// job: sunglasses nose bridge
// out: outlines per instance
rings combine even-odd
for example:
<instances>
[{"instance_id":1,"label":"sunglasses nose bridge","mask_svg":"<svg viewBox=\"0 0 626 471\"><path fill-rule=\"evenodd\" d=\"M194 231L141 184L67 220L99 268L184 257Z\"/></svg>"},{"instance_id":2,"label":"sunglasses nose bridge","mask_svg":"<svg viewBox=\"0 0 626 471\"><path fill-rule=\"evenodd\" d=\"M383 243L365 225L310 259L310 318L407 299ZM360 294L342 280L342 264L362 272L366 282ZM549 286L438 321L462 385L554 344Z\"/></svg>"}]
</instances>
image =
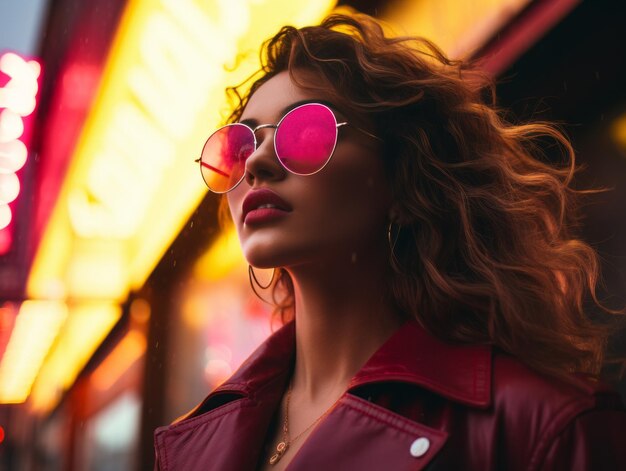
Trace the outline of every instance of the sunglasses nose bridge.
<instances>
[{"instance_id":1,"label":"sunglasses nose bridge","mask_svg":"<svg viewBox=\"0 0 626 471\"><path fill-rule=\"evenodd\" d=\"M263 124L259 125L252 129L255 141L255 152L265 145L270 145L272 152L274 149L274 142L276 130L278 129L278 126L273 124ZM266 128L268 131L263 132Z\"/></svg>"},{"instance_id":2,"label":"sunglasses nose bridge","mask_svg":"<svg viewBox=\"0 0 626 471\"><path fill-rule=\"evenodd\" d=\"M262 129L268 129L266 128L273 129L277 129L278 127L278 125L270 124L263 124L257 126L253 129L253 133L256 134L256 132Z\"/></svg>"},{"instance_id":3,"label":"sunglasses nose bridge","mask_svg":"<svg viewBox=\"0 0 626 471\"><path fill-rule=\"evenodd\" d=\"M256 148L257 151L266 141L271 144L272 149L274 148L273 145L275 137L275 133L279 126L272 124L263 124L259 125L252 129L252 132L255 138ZM265 129L269 129L274 130L274 132L266 131L267 135L264 137L257 133Z\"/></svg>"},{"instance_id":4,"label":"sunglasses nose bridge","mask_svg":"<svg viewBox=\"0 0 626 471\"><path fill-rule=\"evenodd\" d=\"M246 159L245 168L245 178L249 184L253 183L255 179L263 178L267 179L280 178L285 172L276 155L274 141L275 130L279 127L273 124L263 124L252 129L256 139L256 148L252 154ZM265 136L262 136L263 132L258 132L267 129Z\"/></svg>"}]
</instances>

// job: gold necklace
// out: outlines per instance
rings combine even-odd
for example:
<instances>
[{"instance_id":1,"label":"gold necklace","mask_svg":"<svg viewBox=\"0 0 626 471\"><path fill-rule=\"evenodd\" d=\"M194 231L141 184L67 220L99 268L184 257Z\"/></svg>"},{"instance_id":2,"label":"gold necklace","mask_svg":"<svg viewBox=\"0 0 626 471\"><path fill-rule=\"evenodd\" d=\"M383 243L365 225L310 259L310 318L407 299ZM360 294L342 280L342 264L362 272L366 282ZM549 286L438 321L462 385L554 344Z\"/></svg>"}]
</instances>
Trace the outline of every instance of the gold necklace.
<instances>
[{"instance_id":1,"label":"gold necklace","mask_svg":"<svg viewBox=\"0 0 626 471\"><path fill-rule=\"evenodd\" d=\"M283 438L276 447L276 451L269 460L269 464L275 465L279 461L289 448L291 444L292 444L330 412L336 401L319 417L302 432L292 439L289 438L288 423L288 411L292 385L290 381L285 402L284 414L285 418L283 425Z\"/></svg>"}]
</instances>

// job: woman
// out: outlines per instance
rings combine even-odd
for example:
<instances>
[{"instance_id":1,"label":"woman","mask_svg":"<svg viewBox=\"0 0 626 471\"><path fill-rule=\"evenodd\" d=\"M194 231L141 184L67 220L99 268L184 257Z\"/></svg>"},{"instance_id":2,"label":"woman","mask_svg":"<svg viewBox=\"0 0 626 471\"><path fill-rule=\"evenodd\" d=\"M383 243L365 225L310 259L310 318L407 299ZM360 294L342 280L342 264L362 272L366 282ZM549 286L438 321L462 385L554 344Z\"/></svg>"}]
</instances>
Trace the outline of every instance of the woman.
<instances>
[{"instance_id":1,"label":"woman","mask_svg":"<svg viewBox=\"0 0 626 471\"><path fill-rule=\"evenodd\" d=\"M275 268L270 288L284 324L226 381L185 418L156 432L157 465L162 469L260 470L575 469L615 469L626 464L623 442L626 431L626 415L616 394L597 381L608 329L591 324L581 308L585 295L594 300L598 261L591 247L571 235L575 192L569 186L574 170L573 150L567 140L550 125L538 123L515 126L507 123L481 97L484 81L466 65L449 60L426 40L386 38L378 25L368 17L330 16L320 27L284 28L265 45L262 74L239 100L230 122L210 137L199 160L207 186L225 197L254 281L259 286L252 267ZM561 145L571 165L557 168L540 161L536 137L551 138Z\"/></svg>"}]
</instances>

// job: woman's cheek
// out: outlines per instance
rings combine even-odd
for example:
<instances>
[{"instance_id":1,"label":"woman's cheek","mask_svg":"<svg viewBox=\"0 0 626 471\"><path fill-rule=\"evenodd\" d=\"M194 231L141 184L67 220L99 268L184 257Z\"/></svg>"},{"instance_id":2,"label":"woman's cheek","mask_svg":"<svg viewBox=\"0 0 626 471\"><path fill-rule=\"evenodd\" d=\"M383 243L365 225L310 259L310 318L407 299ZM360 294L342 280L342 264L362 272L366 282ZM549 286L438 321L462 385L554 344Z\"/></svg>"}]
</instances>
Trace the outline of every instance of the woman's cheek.
<instances>
[{"instance_id":1,"label":"woman's cheek","mask_svg":"<svg viewBox=\"0 0 626 471\"><path fill-rule=\"evenodd\" d=\"M240 227L242 205L243 199L245 195L243 191L238 187L230 191L226 196L231 217L237 227Z\"/></svg>"}]
</instances>

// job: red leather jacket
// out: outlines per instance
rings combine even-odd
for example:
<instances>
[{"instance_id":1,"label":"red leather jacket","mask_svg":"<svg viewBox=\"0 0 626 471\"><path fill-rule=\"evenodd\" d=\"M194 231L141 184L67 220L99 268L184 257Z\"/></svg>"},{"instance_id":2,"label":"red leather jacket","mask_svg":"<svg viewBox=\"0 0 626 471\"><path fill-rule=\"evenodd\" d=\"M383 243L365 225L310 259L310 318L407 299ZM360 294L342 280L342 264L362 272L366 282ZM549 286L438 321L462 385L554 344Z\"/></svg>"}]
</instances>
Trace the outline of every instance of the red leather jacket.
<instances>
[{"instance_id":1,"label":"red leather jacket","mask_svg":"<svg viewBox=\"0 0 626 471\"><path fill-rule=\"evenodd\" d=\"M598 383L580 380L576 386L548 379L532 371L513 358L484 346L457 346L443 343L428 334L413 320L407 322L385 342L352 379L347 390L330 412L316 427L289 464L289 470L393 471L412 470L626 470L626 414L616 393ZM164 471L177 470L243 471L256 469L269 426L287 386L287 380L293 366L295 347L295 329L292 321L270 336L246 361L232 377L216 389L196 408L175 424L157 429L155 436L157 468Z\"/></svg>"}]
</instances>

